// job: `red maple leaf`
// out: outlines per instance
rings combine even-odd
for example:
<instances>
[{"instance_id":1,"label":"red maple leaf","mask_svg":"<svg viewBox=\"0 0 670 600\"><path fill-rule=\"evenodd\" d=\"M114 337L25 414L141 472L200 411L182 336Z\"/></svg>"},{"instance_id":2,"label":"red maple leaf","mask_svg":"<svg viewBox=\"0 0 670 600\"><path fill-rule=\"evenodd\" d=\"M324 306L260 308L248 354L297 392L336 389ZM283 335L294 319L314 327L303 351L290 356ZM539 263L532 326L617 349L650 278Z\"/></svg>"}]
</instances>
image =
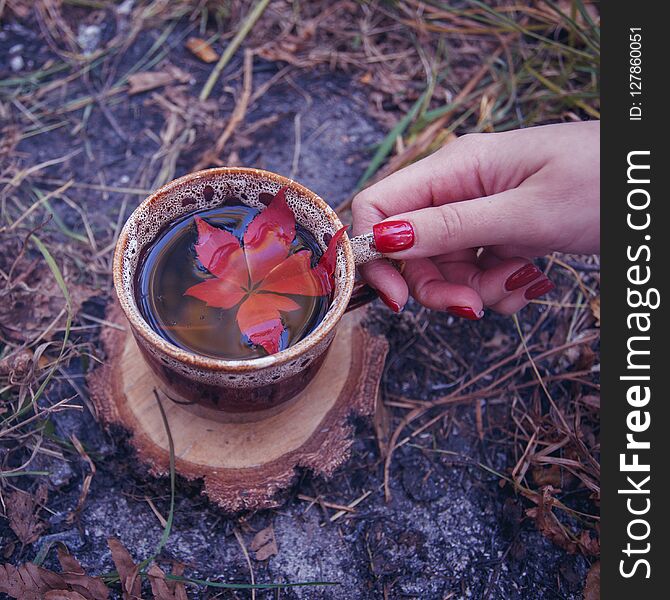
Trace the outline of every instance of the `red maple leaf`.
<instances>
[{"instance_id":1,"label":"red maple leaf","mask_svg":"<svg viewBox=\"0 0 670 600\"><path fill-rule=\"evenodd\" d=\"M230 232L210 225L200 217L195 217L199 240L195 247L199 261L214 277L189 288L184 294L204 301L208 306L229 309L237 308L236 320L241 331L254 344L260 345L270 354L278 352L284 327L279 313L297 310L301 307L287 295L322 296L330 294L333 288L333 275L336 263L336 247L346 228L341 228L332 238L316 266L311 268L311 251L305 249L289 254L291 244L295 237L295 216L286 203L284 187L274 197L267 208L255 216L245 231L242 242Z\"/></svg>"}]
</instances>

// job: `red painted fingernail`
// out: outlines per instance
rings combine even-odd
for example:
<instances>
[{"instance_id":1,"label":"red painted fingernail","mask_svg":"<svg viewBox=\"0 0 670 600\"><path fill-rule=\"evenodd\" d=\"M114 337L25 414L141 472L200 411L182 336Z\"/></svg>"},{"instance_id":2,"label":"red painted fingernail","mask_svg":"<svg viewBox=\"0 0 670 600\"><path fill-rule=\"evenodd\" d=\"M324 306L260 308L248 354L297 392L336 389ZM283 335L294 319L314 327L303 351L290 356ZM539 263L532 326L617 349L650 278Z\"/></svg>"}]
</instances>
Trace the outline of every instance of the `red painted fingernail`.
<instances>
[{"instance_id":1,"label":"red painted fingernail","mask_svg":"<svg viewBox=\"0 0 670 600\"><path fill-rule=\"evenodd\" d=\"M452 315L470 320L478 320L482 318L484 314L483 309L477 314L471 307L461 306L449 306L446 310Z\"/></svg>"},{"instance_id":2,"label":"red painted fingernail","mask_svg":"<svg viewBox=\"0 0 670 600\"><path fill-rule=\"evenodd\" d=\"M529 263L516 271L509 276L505 282L504 286L506 291L512 291L525 286L541 275L541 271L533 264Z\"/></svg>"},{"instance_id":3,"label":"red painted fingernail","mask_svg":"<svg viewBox=\"0 0 670 600\"><path fill-rule=\"evenodd\" d=\"M555 285L548 279L543 279L528 288L525 292L524 297L528 300L532 300L537 298L545 294L555 288Z\"/></svg>"},{"instance_id":4,"label":"red painted fingernail","mask_svg":"<svg viewBox=\"0 0 670 600\"><path fill-rule=\"evenodd\" d=\"M407 249L413 246L415 239L414 231L411 223L404 221L387 221L373 225L373 232L375 244L378 251L382 253L392 253Z\"/></svg>"},{"instance_id":5,"label":"red painted fingernail","mask_svg":"<svg viewBox=\"0 0 670 600\"><path fill-rule=\"evenodd\" d=\"M379 298L392 310L396 313L401 312L403 307L393 300L381 292L377 291Z\"/></svg>"}]
</instances>

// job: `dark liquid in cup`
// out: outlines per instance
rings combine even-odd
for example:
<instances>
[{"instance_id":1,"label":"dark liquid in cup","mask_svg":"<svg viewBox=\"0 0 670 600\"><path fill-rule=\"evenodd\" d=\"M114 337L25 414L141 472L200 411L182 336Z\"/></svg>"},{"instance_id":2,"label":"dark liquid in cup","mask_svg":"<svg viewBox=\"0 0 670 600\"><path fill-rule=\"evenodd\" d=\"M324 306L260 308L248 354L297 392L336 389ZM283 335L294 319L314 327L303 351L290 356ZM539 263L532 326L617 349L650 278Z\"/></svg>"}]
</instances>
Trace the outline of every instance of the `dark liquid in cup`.
<instances>
[{"instance_id":1,"label":"dark liquid in cup","mask_svg":"<svg viewBox=\"0 0 670 600\"><path fill-rule=\"evenodd\" d=\"M149 325L163 338L181 348L205 356L227 359L249 359L267 355L263 348L255 346L242 334L236 321L237 307L227 310L207 306L201 299L183 295L188 288L213 276L197 260L195 248L198 236L194 217L199 216L213 226L225 229L241 240L248 225L259 210L233 201L223 206L191 213L167 225L158 235L155 241L141 252L135 282L135 295L139 310ZM324 317L329 307L330 297L289 296L301 309L280 314L285 328L281 342L282 349L294 344L314 330ZM304 249L312 251L312 267L318 262L322 252L313 235L300 225L296 225L296 236L290 249L291 253Z\"/></svg>"}]
</instances>

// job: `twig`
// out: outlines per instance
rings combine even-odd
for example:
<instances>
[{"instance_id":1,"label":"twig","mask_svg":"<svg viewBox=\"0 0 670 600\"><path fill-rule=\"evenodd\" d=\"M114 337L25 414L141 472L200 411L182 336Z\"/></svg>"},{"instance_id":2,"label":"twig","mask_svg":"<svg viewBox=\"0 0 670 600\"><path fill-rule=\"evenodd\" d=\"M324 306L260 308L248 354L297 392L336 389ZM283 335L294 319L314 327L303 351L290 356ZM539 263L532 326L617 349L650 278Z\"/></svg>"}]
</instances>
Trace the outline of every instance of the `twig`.
<instances>
[{"instance_id":1,"label":"twig","mask_svg":"<svg viewBox=\"0 0 670 600\"><path fill-rule=\"evenodd\" d=\"M524 350L527 356L535 375L551 405L556 412L565 430L565 432L570 433L572 432L565 419L562 413L557 406L545 383L540 374L535 361L530 353L517 316L514 314L512 316L518 333L522 342Z\"/></svg>"},{"instance_id":2,"label":"twig","mask_svg":"<svg viewBox=\"0 0 670 600\"><path fill-rule=\"evenodd\" d=\"M319 497L313 497L302 494L298 494L298 499L303 501L310 502L312 506L313 504L318 503L327 508L353 513L356 512L355 509L350 507L351 506L342 505L330 502L324 500Z\"/></svg>"},{"instance_id":3,"label":"twig","mask_svg":"<svg viewBox=\"0 0 670 600\"><path fill-rule=\"evenodd\" d=\"M397 427L392 435L388 445L389 451L384 463L384 483L385 497L387 502L391 501L390 482L390 466L394 451L398 446L398 440L404 428L431 408L470 401L477 397L484 397L491 394L491 392L524 368L531 362L528 360L514 368L498 379L481 390L470 394L458 395L466 389L518 357L519 350L496 363L461 385L449 395L433 401L424 402L419 406L408 413ZM572 346L586 344L596 339L598 335L591 335L548 350L536 356L534 360L538 361L549 356L563 351Z\"/></svg>"},{"instance_id":4,"label":"twig","mask_svg":"<svg viewBox=\"0 0 670 600\"><path fill-rule=\"evenodd\" d=\"M77 149L61 157L48 160L18 172L12 179L7 182L7 186L17 187L28 176L36 172L55 165L65 162L80 153L82 149ZM3 191L4 194L6 192L6 188Z\"/></svg>"},{"instance_id":5,"label":"twig","mask_svg":"<svg viewBox=\"0 0 670 600\"><path fill-rule=\"evenodd\" d=\"M166 544L170 534L174 518L174 514L176 487L176 480L175 453L174 444L167 416L161 401L158 391L154 388L153 393L158 406L165 430L165 434L167 438L169 450L170 482L170 505L168 517L160 540L152 556L148 557L140 563L139 570L142 571L158 556Z\"/></svg>"},{"instance_id":6,"label":"twig","mask_svg":"<svg viewBox=\"0 0 670 600\"><path fill-rule=\"evenodd\" d=\"M67 403L73 398L66 398L57 402L53 405L38 412L26 419L7 429L0 429L0 438L5 436L20 428L25 426L34 421L41 419L58 410L73 409L83 410L83 407L79 405L69 404ZM12 419L8 418L4 422L0 423L0 427Z\"/></svg>"},{"instance_id":7,"label":"twig","mask_svg":"<svg viewBox=\"0 0 670 600\"><path fill-rule=\"evenodd\" d=\"M151 189L146 189L127 187L123 187L109 186L79 182L67 182L63 180L52 178L40 178L41 182L49 184L60 185L67 183L72 187L97 191L103 191L124 194L131 194L141 196L146 196L151 193ZM0 179L0 183L4 183L8 181Z\"/></svg>"},{"instance_id":8,"label":"twig","mask_svg":"<svg viewBox=\"0 0 670 600\"><path fill-rule=\"evenodd\" d=\"M79 316L80 317L98 324L121 331L126 331L126 328L116 323L103 319L94 316L80 311Z\"/></svg>"},{"instance_id":9,"label":"twig","mask_svg":"<svg viewBox=\"0 0 670 600\"><path fill-rule=\"evenodd\" d=\"M240 45L268 6L270 0L259 0L247 17L243 23L235 36L231 41L220 58L206 82L199 96L199 101L205 101L209 96L221 73Z\"/></svg>"},{"instance_id":10,"label":"twig","mask_svg":"<svg viewBox=\"0 0 670 600\"><path fill-rule=\"evenodd\" d=\"M213 151L206 152L201 158L195 166L195 171L207 167L210 163L221 164L220 156L227 142L233 134L238 125L244 120L251 96L253 77L253 50L246 49L244 56L244 70L243 89L238 101L224 130L217 140Z\"/></svg>"},{"instance_id":11,"label":"twig","mask_svg":"<svg viewBox=\"0 0 670 600\"><path fill-rule=\"evenodd\" d=\"M167 521L158 510L152 500L147 496L145 496L145 500L159 521L159 522L164 529L167 525Z\"/></svg>"},{"instance_id":12,"label":"twig","mask_svg":"<svg viewBox=\"0 0 670 600\"><path fill-rule=\"evenodd\" d=\"M359 504L369 496L372 492L368 490L361 496L346 506L350 509L352 509ZM349 512L348 510L342 509L329 518L330 522L333 522Z\"/></svg>"},{"instance_id":13,"label":"twig","mask_svg":"<svg viewBox=\"0 0 670 600\"><path fill-rule=\"evenodd\" d=\"M555 253L551 256L550 260L567 270L573 275L582 292L584 296L587 300L595 295L593 291L586 287L580 275L575 268L558 257L557 257Z\"/></svg>"},{"instance_id":14,"label":"twig","mask_svg":"<svg viewBox=\"0 0 670 600\"><path fill-rule=\"evenodd\" d=\"M254 573L249 555L245 545L241 534L237 528L235 527L233 531L237 541L242 551L248 566L250 574L251 585L254 586L255 584L255 580ZM252 600L255 600L255 588L251 588L251 596Z\"/></svg>"},{"instance_id":15,"label":"twig","mask_svg":"<svg viewBox=\"0 0 670 600\"><path fill-rule=\"evenodd\" d=\"M81 491L75 509L70 512L65 519L67 523L72 524L77 516L80 512L87 498L92 480L97 471L94 463L83 447L76 435L72 432L70 439L73 445L80 456L89 466L89 471L84 478Z\"/></svg>"},{"instance_id":16,"label":"twig","mask_svg":"<svg viewBox=\"0 0 670 600\"><path fill-rule=\"evenodd\" d=\"M297 175L301 150L301 114L297 113L294 118L294 149L291 168L289 178L294 179Z\"/></svg>"}]
</instances>

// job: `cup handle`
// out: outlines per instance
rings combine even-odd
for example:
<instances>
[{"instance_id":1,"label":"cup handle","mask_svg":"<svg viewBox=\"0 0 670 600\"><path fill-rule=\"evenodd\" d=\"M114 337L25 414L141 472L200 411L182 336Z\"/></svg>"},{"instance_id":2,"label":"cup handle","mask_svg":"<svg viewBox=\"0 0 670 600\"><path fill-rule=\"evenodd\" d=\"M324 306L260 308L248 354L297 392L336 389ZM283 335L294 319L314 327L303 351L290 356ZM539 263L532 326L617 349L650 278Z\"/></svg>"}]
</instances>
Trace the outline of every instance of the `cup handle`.
<instances>
[{"instance_id":1,"label":"cup handle","mask_svg":"<svg viewBox=\"0 0 670 600\"><path fill-rule=\"evenodd\" d=\"M354 285L353 291L345 312L357 309L375 300L379 297L377 291L366 283L362 281L356 281Z\"/></svg>"},{"instance_id":2,"label":"cup handle","mask_svg":"<svg viewBox=\"0 0 670 600\"><path fill-rule=\"evenodd\" d=\"M358 266L384 257L377 250L374 243L374 238L372 233L357 236L350 239L354 256L355 265ZM365 305L378 298L376 290L367 284L361 281L357 281L354 286L351 298L347 307L347 312Z\"/></svg>"},{"instance_id":3,"label":"cup handle","mask_svg":"<svg viewBox=\"0 0 670 600\"><path fill-rule=\"evenodd\" d=\"M354 237L350 239L354 256L355 265L359 266L378 259L383 258L383 256L376 248L374 240L373 233L371 232Z\"/></svg>"}]
</instances>

